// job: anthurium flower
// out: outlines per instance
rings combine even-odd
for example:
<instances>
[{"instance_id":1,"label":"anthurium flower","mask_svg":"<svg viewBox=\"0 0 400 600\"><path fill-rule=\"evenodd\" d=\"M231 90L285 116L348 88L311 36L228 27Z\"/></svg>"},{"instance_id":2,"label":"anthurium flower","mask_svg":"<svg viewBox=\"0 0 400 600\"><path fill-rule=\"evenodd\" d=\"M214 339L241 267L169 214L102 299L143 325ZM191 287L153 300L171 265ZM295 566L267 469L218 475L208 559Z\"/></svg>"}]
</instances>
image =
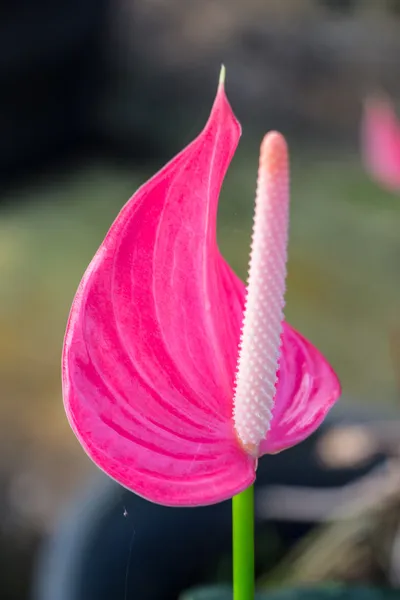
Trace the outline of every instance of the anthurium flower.
<instances>
[{"instance_id":1,"label":"anthurium flower","mask_svg":"<svg viewBox=\"0 0 400 600\"><path fill-rule=\"evenodd\" d=\"M400 125L394 108L389 98L382 97L371 97L365 102L364 107L361 131L362 154L365 167L373 179L390 191L400 191Z\"/></svg>"},{"instance_id":2,"label":"anthurium flower","mask_svg":"<svg viewBox=\"0 0 400 600\"><path fill-rule=\"evenodd\" d=\"M95 463L118 482L149 500L165 505L186 506L211 504L232 497L254 482L258 457L266 453L276 453L303 440L316 429L340 393L339 381L319 351L283 320L289 194L287 149L284 138L276 132L269 133L262 144L248 290L219 253L216 234L218 200L223 180L238 143L241 130L226 97L222 78L209 120L198 137L134 194L118 215L82 279L71 309L63 350L63 396L68 419L78 439Z\"/></svg>"}]
</instances>

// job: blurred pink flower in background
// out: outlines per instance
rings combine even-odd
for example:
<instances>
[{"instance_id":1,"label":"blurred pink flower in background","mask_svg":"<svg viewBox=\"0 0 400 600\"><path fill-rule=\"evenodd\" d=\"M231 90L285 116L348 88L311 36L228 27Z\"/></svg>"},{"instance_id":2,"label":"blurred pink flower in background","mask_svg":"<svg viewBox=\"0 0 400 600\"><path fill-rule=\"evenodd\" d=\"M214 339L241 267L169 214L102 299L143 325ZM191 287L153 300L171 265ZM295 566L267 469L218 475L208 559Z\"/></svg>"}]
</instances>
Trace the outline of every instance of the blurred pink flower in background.
<instances>
[{"instance_id":1,"label":"blurred pink flower in background","mask_svg":"<svg viewBox=\"0 0 400 600\"><path fill-rule=\"evenodd\" d=\"M246 288L219 253L216 234L218 200L223 180L238 143L241 130L229 104L221 82L208 123L198 137L134 194L119 214L84 275L73 302L64 343L63 360L63 396L68 419L81 444L96 464L118 482L149 500L166 505L208 505L232 497L254 482L258 456L274 453L300 442L316 429L340 394L340 383L320 352L282 320L289 200L287 146L281 134L271 133L264 139L261 155L252 256L255 267L250 272L246 317L243 325Z\"/></svg>"},{"instance_id":2,"label":"blurred pink flower in background","mask_svg":"<svg viewBox=\"0 0 400 600\"><path fill-rule=\"evenodd\" d=\"M362 157L366 169L374 180L389 191L400 191L400 124L393 105L389 99L383 96L375 96L367 99L364 104L361 132Z\"/></svg>"}]
</instances>

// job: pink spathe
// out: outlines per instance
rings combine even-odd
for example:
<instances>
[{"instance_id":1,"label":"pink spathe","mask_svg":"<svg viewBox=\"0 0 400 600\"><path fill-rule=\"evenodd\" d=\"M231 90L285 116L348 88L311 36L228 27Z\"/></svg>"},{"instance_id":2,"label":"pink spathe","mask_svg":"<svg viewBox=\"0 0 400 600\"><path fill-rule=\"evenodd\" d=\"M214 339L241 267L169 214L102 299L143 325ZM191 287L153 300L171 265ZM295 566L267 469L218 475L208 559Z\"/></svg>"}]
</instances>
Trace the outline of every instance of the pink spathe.
<instances>
[{"instance_id":1,"label":"pink spathe","mask_svg":"<svg viewBox=\"0 0 400 600\"><path fill-rule=\"evenodd\" d=\"M85 273L73 302L64 343L62 372L64 404L70 424L83 447L97 465L121 484L153 502L175 506L190 506L211 504L231 497L249 486L255 479L256 457L246 452L236 433L233 416L233 397L246 288L219 253L216 236L216 219L220 189L240 136L240 127L231 109L221 83L208 123L199 136L149 181L140 188L122 209ZM259 455L284 449L302 440L315 430L340 394L340 386L334 373L318 351L284 322L277 387L269 431L259 446Z\"/></svg>"}]
</instances>

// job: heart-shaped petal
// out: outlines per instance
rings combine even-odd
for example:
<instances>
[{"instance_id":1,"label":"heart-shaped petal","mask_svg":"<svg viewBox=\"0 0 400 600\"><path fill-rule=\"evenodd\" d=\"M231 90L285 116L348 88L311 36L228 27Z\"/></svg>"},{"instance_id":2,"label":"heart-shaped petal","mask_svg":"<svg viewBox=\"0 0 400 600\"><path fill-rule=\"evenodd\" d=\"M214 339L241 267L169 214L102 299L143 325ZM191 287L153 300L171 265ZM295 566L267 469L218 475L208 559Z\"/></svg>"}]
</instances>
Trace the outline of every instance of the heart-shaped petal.
<instances>
[{"instance_id":1,"label":"heart-shaped petal","mask_svg":"<svg viewBox=\"0 0 400 600\"><path fill-rule=\"evenodd\" d=\"M152 501L167 505L203 505L230 498L254 482L255 460L244 451L236 436L232 418L234 381L244 306L245 287L220 255L216 240L216 219L219 194L223 179L238 142L240 131L221 84L209 120L199 137L137 192L121 211L84 275L74 300L66 332L63 356L63 397L69 421L80 442L97 465L122 484ZM260 447L260 453L279 451L307 437L319 424L339 394L339 384L326 362L315 348L285 324L283 330L279 380L270 431Z\"/></svg>"},{"instance_id":2,"label":"heart-shaped petal","mask_svg":"<svg viewBox=\"0 0 400 600\"><path fill-rule=\"evenodd\" d=\"M150 500L168 505L208 504L228 498L248 486L254 479L254 460L245 454L236 440L232 424L232 395L242 310L229 270L219 254L216 239L216 222L218 199L223 179L240 137L240 128L220 85L208 124L198 138L137 192L121 211L87 270L74 300L66 333L63 362L63 389L66 410L74 432L94 462L122 484Z\"/></svg>"}]
</instances>

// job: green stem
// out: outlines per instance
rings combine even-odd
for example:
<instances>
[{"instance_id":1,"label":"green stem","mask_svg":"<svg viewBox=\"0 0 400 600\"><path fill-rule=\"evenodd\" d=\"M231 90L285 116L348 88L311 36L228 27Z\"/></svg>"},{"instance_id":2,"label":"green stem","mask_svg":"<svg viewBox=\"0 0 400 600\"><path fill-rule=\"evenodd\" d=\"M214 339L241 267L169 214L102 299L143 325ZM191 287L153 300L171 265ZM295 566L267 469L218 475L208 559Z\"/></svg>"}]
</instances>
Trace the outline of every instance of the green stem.
<instances>
[{"instance_id":1,"label":"green stem","mask_svg":"<svg viewBox=\"0 0 400 600\"><path fill-rule=\"evenodd\" d=\"M253 485L232 498L233 549L233 596L234 600L254 600L255 577L254 568L254 488Z\"/></svg>"}]
</instances>

